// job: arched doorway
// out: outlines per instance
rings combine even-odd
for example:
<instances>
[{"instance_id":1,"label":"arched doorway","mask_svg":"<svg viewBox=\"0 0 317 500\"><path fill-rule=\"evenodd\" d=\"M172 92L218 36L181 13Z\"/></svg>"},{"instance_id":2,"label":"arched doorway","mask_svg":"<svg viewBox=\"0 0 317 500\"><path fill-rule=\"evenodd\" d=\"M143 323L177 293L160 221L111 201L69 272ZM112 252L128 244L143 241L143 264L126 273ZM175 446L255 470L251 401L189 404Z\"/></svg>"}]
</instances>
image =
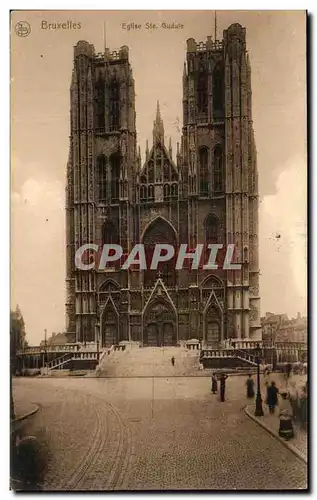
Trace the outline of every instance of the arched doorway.
<instances>
[{"instance_id":1,"label":"arched doorway","mask_svg":"<svg viewBox=\"0 0 317 500\"><path fill-rule=\"evenodd\" d=\"M101 323L101 347L110 347L113 345L117 345L119 341L118 328L118 317L116 312L111 302L108 302L102 314Z\"/></svg>"},{"instance_id":2,"label":"arched doorway","mask_svg":"<svg viewBox=\"0 0 317 500\"><path fill-rule=\"evenodd\" d=\"M165 302L159 302L155 301L151 304L150 304L145 312L143 320L143 346L172 346L177 344L176 319L176 315L171 305Z\"/></svg>"},{"instance_id":3,"label":"arched doorway","mask_svg":"<svg viewBox=\"0 0 317 500\"><path fill-rule=\"evenodd\" d=\"M218 348L221 341L221 324L222 320L221 315L219 311L215 306L211 305L208 309L206 313L205 322L205 337L207 346L214 349Z\"/></svg>"},{"instance_id":4,"label":"arched doorway","mask_svg":"<svg viewBox=\"0 0 317 500\"><path fill-rule=\"evenodd\" d=\"M166 220L158 216L156 219L152 221L146 229L142 238L142 243L144 244L147 263L147 270L144 271L143 280L144 286L150 287L154 285L159 275L166 286L175 286L176 282L176 273L175 268L176 260L176 256L167 261L159 263L156 270L151 270L150 268L155 247L156 244L170 244L174 248L176 254L177 244L177 240L176 233L172 225Z\"/></svg>"}]
</instances>

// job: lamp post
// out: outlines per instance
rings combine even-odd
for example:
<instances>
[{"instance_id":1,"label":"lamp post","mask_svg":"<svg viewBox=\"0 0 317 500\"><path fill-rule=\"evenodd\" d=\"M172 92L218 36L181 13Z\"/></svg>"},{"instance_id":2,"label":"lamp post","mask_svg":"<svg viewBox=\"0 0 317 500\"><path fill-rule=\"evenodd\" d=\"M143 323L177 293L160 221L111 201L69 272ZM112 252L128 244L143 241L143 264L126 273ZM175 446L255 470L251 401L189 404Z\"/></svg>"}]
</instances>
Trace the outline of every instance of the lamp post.
<instances>
[{"instance_id":1,"label":"lamp post","mask_svg":"<svg viewBox=\"0 0 317 500\"><path fill-rule=\"evenodd\" d=\"M259 343L256 345L255 352L256 359L257 365L257 390L256 401L255 416L264 416L262 404L262 400L260 388L260 357L262 353Z\"/></svg>"},{"instance_id":2,"label":"lamp post","mask_svg":"<svg viewBox=\"0 0 317 500\"><path fill-rule=\"evenodd\" d=\"M100 358L99 345L100 340L99 337L99 330L100 332L99 328L100 326L98 322L95 325L96 332L96 336L97 352L97 362L99 365L99 356Z\"/></svg>"}]
</instances>

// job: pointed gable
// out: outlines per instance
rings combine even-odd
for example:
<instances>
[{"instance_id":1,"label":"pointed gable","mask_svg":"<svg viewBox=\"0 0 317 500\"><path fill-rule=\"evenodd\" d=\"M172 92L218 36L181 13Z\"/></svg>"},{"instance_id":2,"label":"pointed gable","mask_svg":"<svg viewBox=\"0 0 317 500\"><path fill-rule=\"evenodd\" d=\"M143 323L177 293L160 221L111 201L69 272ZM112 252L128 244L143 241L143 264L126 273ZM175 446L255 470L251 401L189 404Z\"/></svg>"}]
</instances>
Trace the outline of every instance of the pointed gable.
<instances>
[{"instance_id":1,"label":"pointed gable","mask_svg":"<svg viewBox=\"0 0 317 500\"><path fill-rule=\"evenodd\" d=\"M178 170L172 158L172 153L171 142L168 150L164 143L164 126L158 102L157 105L156 116L153 127L153 146L149 152L147 148L146 160L141 170L139 180L139 199L141 203L157 202L160 201L164 202L178 199L178 189L179 177Z\"/></svg>"}]
</instances>

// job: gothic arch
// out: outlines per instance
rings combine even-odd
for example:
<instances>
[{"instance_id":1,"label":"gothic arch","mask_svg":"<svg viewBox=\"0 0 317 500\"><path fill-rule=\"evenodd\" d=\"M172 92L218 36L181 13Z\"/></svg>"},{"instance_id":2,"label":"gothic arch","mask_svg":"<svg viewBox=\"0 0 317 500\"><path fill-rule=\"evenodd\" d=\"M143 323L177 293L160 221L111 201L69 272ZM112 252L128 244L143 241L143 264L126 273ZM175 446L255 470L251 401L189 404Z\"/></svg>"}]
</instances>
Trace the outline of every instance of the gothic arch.
<instances>
[{"instance_id":1,"label":"gothic arch","mask_svg":"<svg viewBox=\"0 0 317 500\"><path fill-rule=\"evenodd\" d=\"M156 244L169 244L173 246L176 252L177 246L177 235L175 230L171 223L161 216L158 216L148 224L143 233L140 241L144 244L147 262L147 268L143 274L143 282L145 286L153 286L160 274L165 285L174 286L176 283L175 258L168 261L164 262L158 264L158 269L154 270L150 269L153 254Z\"/></svg>"},{"instance_id":2,"label":"gothic arch","mask_svg":"<svg viewBox=\"0 0 317 500\"><path fill-rule=\"evenodd\" d=\"M207 306L203 314L204 321L204 342L208 347L217 349L223 339L223 314L221 310L218 306L216 302L212 301Z\"/></svg>"},{"instance_id":3,"label":"gothic arch","mask_svg":"<svg viewBox=\"0 0 317 500\"><path fill-rule=\"evenodd\" d=\"M177 314L171 303L163 299L155 299L148 302L146 307L142 316L143 320L143 345L156 346L169 346L177 344Z\"/></svg>"},{"instance_id":4,"label":"gothic arch","mask_svg":"<svg viewBox=\"0 0 317 500\"><path fill-rule=\"evenodd\" d=\"M111 279L107 279L106 281L101 284L99 288L99 292L119 291L120 290L120 286L119 285L115 280Z\"/></svg>"},{"instance_id":5,"label":"gothic arch","mask_svg":"<svg viewBox=\"0 0 317 500\"><path fill-rule=\"evenodd\" d=\"M110 295L101 313L100 324L101 332L100 330L101 346L104 347L109 347L115 345L119 343L119 315L115 305Z\"/></svg>"},{"instance_id":6,"label":"gothic arch","mask_svg":"<svg viewBox=\"0 0 317 500\"><path fill-rule=\"evenodd\" d=\"M144 238L146 234L151 228L152 227L158 224L158 223L165 224L169 227L169 234L171 234L170 229L174 235L176 240L178 239L177 237L177 233L174 227L170 221L169 221L164 217L160 215L154 219L148 223L148 224L143 231L141 237L141 242L144 243ZM165 243L165 241L157 241L157 243L162 242L160 243Z\"/></svg>"},{"instance_id":7,"label":"gothic arch","mask_svg":"<svg viewBox=\"0 0 317 500\"><path fill-rule=\"evenodd\" d=\"M203 288L224 288L224 284L222 280L220 278L213 274L210 274L202 281L201 286Z\"/></svg>"}]
</instances>

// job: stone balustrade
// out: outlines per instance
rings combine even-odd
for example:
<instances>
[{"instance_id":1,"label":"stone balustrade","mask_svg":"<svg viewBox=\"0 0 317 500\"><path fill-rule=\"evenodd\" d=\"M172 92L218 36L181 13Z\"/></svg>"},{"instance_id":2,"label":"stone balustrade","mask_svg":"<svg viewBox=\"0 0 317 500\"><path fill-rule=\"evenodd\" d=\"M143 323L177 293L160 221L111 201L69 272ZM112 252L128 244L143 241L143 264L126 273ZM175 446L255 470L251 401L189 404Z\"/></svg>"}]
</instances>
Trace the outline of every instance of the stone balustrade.
<instances>
[{"instance_id":1,"label":"stone balustrade","mask_svg":"<svg viewBox=\"0 0 317 500\"><path fill-rule=\"evenodd\" d=\"M223 341L223 344L226 349L232 348L239 349L247 349L249 350L254 349L258 347L258 344L262 349L263 345L263 344L261 340L240 339L236 339L235 338L231 339L227 339Z\"/></svg>"}]
</instances>

